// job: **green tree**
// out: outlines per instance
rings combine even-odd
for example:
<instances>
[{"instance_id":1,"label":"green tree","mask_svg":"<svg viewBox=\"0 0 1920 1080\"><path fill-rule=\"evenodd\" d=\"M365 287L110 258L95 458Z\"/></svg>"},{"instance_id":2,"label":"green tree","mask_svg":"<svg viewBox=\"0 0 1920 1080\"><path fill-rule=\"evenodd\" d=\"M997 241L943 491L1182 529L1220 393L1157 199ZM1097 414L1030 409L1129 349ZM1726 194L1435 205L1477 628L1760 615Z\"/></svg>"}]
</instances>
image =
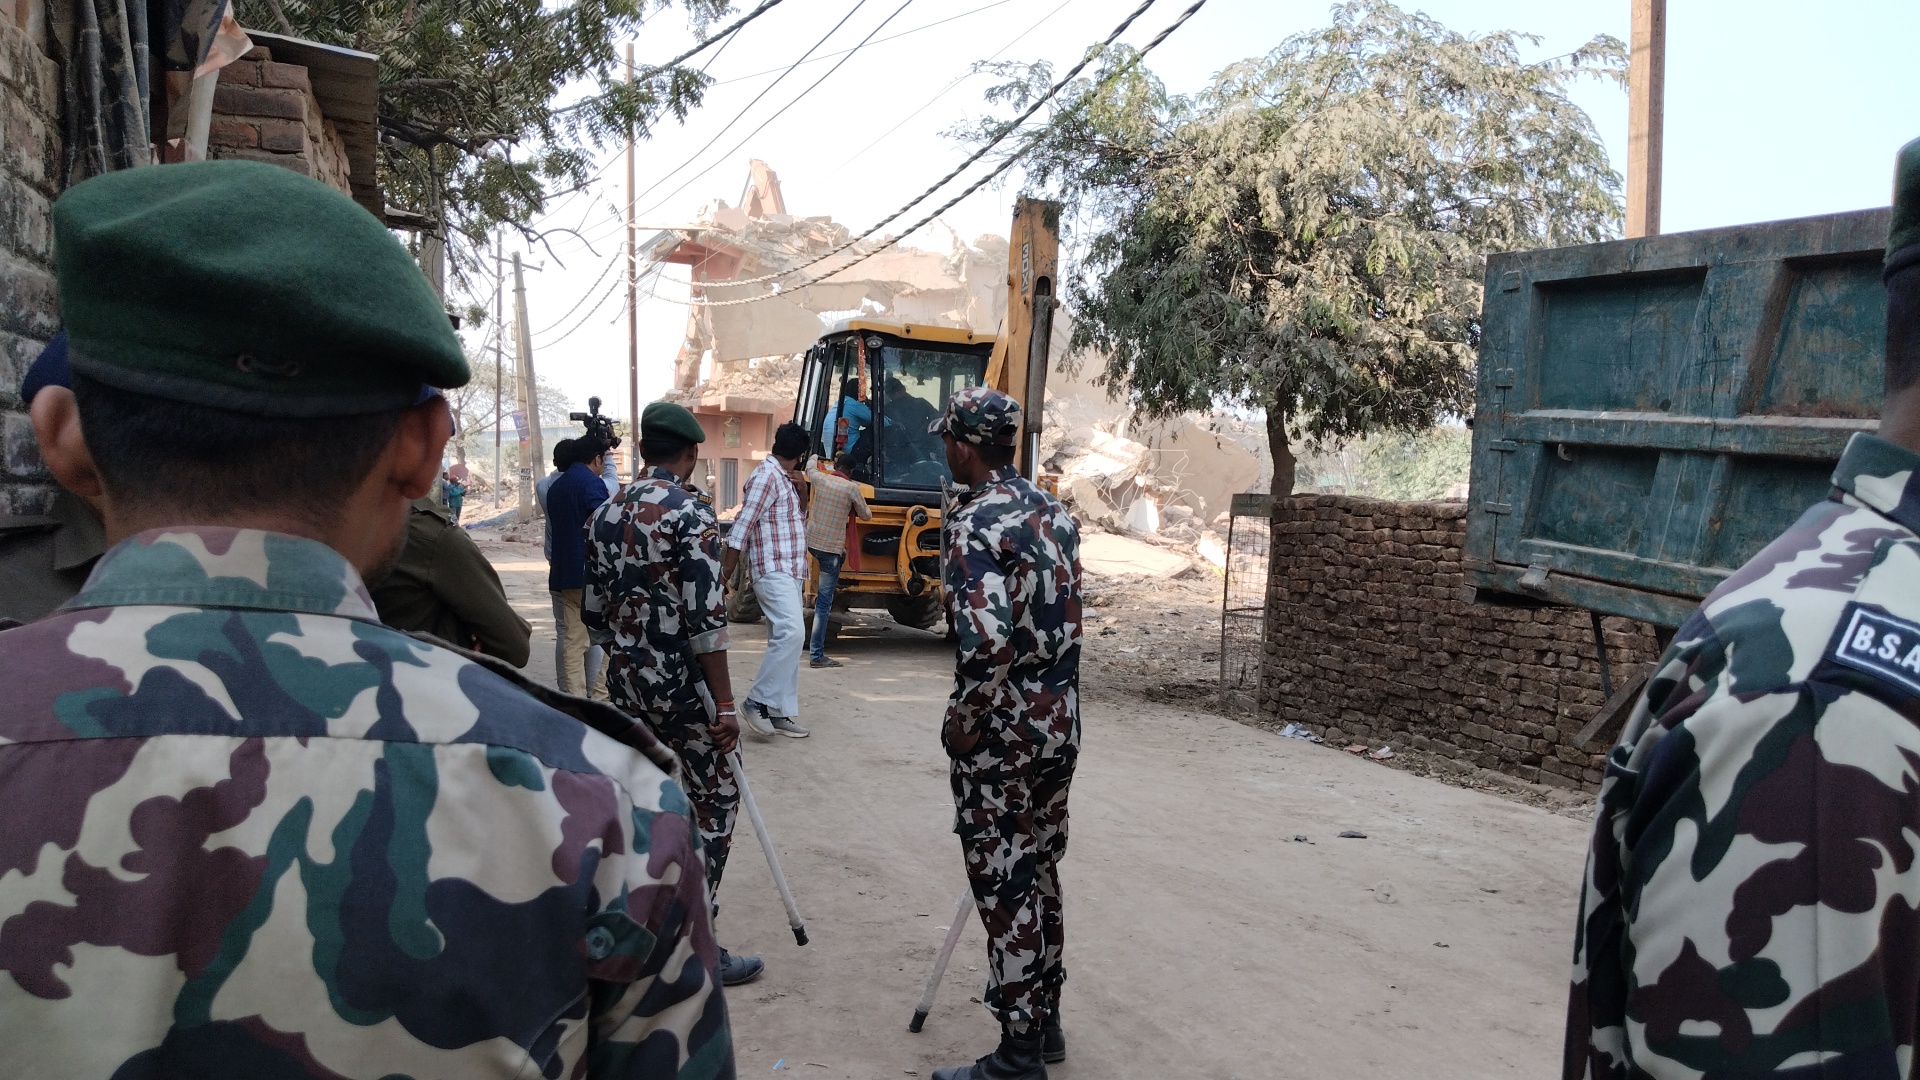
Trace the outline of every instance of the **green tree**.
<instances>
[{"instance_id":1,"label":"green tree","mask_svg":"<svg viewBox=\"0 0 1920 1080\"><path fill-rule=\"evenodd\" d=\"M1296 468L1289 438L1320 446L1379 431L1422 431L1469 410L1485 259L1489 252L1602 240L1618 231L1620 186L1588 117L1566 95L1575 79L1622 75L1626 61L1619 41L1601 36L1570 55L1524 63L1520 50L1538 39L1509 31L1469 37L1381 0L1354 0L1334 8L1332 26L1289 38L1266 56L1232 65L1196 96L1173 96L1125 51L1102 58L1102 71L1062 95L1045 124L1019 142L1029 185L1063 200L1081 234L1068 296L1076 319L1075 344L1106 354L1103 382L1151 415L1237 404L1265 409L1277 496L1291 492ZM1052 77L1046 65L998 67L1010 79L989 93L994 103L1022 108ZM972 135L995 129L989 118Z\"/></svg>"},{"instance_id":2,"label":"green tree","mask_svg":"<svg viewBox=\"0 0 1920 1080\"><path fill-rule=\"evenodd\" d=\"M248 26L374 53L381 57L379 174L388 204L444 221L451 270L463 282L490 230L502 223L522 230L541 213L551 192L581 187L591 178L594 150L624 137L630 125L641 139L668 115L681 119L699 103L709 78L689 67L638 68L633 84L626 83L617 43L633 37L646 19L669 8L682 7L698 32L728 10L728 0L576 0L548 5L536 0L236 0L236 15ZM585 96L563 107L554 103L562 87L587 87Z\"/></svg>"}]
</instances>

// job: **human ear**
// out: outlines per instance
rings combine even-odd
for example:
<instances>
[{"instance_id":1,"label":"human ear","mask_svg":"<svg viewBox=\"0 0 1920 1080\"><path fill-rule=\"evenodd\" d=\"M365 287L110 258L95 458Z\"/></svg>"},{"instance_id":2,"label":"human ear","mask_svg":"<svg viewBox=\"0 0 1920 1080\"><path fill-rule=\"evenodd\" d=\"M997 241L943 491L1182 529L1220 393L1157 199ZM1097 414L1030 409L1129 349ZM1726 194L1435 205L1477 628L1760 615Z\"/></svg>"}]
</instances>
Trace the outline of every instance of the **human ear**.
<instances>
[{"instance_id":1,"label":"human ear","mask_svg":"<svg viewBox=\"0 0 1920 1080\"><path fill-rule=\"evenodd\" d=\"M49 385L36 394L29 410L41 458L57 481L68 490L90 501L98 501L105 497L104 482L85 442L75 396L69 388Z\"/></svg>"}]
</instances>

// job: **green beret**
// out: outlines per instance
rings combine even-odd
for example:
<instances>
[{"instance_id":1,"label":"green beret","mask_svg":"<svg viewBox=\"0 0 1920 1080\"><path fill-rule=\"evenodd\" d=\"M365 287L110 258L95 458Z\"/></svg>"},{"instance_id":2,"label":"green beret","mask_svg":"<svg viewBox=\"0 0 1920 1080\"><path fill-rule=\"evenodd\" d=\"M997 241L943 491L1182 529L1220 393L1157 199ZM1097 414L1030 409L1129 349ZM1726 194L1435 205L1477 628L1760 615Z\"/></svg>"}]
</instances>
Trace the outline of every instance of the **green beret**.
<instances>
[{"instance_id":1,"label":"green beret","mask_svg":"<svg viewBox=\"0 0 1920 1080\"><path fill-rule=\"evenodd\" d=\"M1905 144L1897 154L1890 233L1886 247L1886 277L1920 260L1920 138Z\"/></svg>"},{"instance_id":2,"label":"green beret","mask_svg":"<svg viewBox=\"0 0 1920 1080\"><path fill-rule=\"evenodd\" d=\"M695 444L705 442L705 433L695 415L681 405L665 401L657 401L646 406L641 415L640 434L643 440L663 437L677 439Z\"/></svg>"},{"instance_id":3,"label":"green beret","mask_svg":"<svg viewBox=\"0 0 1920 1080\"><path fill-rule=\"evenodd\" d=\"M273 165L243 160L131 168L94 177L67 190L53 206L56 269L73 370L83 375L138 394L268 416L351 415L402 407L421 399L424 387L457 388L471 378L464 352L439 299L402 245L367 210L324 184Z\"/></svg>"}]
</instances>

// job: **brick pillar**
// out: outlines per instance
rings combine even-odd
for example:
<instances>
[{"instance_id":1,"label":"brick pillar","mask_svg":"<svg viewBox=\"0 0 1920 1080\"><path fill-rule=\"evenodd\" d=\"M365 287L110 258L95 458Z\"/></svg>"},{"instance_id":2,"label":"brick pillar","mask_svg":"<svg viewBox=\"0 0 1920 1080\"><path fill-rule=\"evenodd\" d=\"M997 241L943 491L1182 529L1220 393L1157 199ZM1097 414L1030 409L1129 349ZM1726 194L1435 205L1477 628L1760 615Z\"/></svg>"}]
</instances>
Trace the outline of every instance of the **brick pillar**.
<instances>
[{"instance_id":1,"label":"brick pillar","mask_svg":"<svg viewBox=\"0 0 1920 1080\"><path fill-rule=\"evenodd\" d=\"M349 195L349 171L343 143L332 122L321 114L305 67L275 62L269 49L261 45L221 70L216 91L208 150L208 158L256 160L278 165L317 179Z\"/></svg>"}]
</instances>

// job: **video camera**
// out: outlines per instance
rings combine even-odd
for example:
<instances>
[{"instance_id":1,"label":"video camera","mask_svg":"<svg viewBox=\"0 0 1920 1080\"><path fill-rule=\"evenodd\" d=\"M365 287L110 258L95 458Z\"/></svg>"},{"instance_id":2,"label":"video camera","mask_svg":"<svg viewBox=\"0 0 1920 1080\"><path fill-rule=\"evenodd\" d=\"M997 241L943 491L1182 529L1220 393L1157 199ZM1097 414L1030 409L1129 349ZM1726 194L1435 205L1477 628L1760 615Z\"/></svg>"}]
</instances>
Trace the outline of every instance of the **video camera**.
<instances>
[{"instance_id":1,"label":"video camera","mask_svg":"<svg viewBox=\"0 0 1920 1080\"><path fill-rule=\"evenodd\" d=\"M597 395L589 398L589 412L573 412L569 414L569 419L582 422L585 428L585 437L602 445L607 451L621 447L621 439L614 433L613 422L610 418L600 415L601 400Z\"/></svg>"}]
</instances>

